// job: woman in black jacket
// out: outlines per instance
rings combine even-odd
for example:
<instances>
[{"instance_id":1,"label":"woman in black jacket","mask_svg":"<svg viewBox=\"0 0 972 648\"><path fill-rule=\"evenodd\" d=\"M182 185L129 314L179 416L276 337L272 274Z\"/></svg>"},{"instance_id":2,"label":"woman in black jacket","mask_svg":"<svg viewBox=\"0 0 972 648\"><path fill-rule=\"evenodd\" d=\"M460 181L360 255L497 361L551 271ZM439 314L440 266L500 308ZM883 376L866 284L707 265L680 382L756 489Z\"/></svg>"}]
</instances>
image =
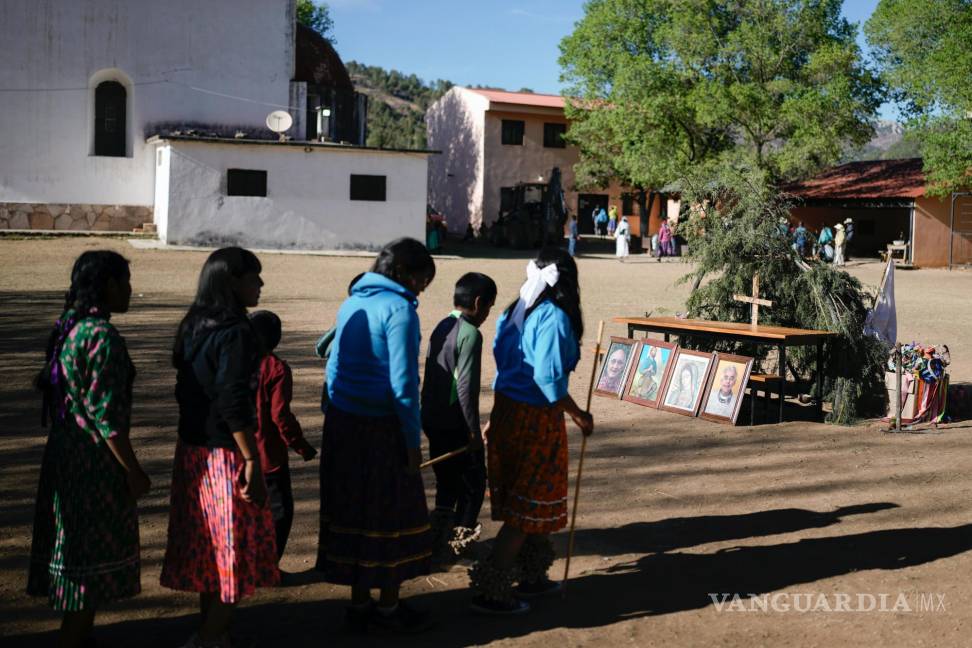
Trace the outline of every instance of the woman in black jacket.
<instances>
[{"instance_id":1,"label":"woman in black jacket","mask_svg":"<svg viewBox=\"0 0 972 648\"><path fill-rule=\"evenodd\" d=\"M201 272L195 300L179 326L173 351L173 363L178 372L176 394L179 407L178 439L173 474L168 541L160 583L172 589L200 592L201 626L186 646L229 646L228 631L234 605L257 588L279 583L273 524L254 434L255 425L254 390L259 359L258 344L247 318L246 309L257 305L262 285L260 262L254 254L241 248L224 248L211 253Z\"/></svg>"}]
</instances>

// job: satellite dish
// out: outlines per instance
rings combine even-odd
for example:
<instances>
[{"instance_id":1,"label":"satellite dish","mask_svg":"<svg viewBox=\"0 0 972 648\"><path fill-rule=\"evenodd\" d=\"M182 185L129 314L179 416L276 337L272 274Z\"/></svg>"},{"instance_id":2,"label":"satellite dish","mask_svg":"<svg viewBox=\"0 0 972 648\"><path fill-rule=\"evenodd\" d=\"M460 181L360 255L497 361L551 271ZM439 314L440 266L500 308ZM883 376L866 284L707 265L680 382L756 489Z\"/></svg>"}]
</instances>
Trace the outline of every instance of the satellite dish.
<instances>
[{"instance_id":1,"label":"satellite dish","mask_svg":"<svg viewBox=\"0 0 972 648\"><path fill-rule=\"evenodd\" d=\"M266 126L272 131L278 133L282 133L288 130L293 125L293 120L291 116L287 111L281 110L277 110L270 113L266 119Z\"/></svg>"}]
</instances>

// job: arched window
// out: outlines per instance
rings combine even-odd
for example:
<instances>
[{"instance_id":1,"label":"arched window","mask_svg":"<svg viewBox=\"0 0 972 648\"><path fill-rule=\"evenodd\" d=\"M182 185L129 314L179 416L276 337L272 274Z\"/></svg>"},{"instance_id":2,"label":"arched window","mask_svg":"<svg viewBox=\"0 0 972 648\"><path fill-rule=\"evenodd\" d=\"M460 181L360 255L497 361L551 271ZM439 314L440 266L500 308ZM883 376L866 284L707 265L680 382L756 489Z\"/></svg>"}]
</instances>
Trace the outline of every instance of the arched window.
<instances>
[{"instance_id":1,"label":"arched window","mask_svg":"<svg viewBox=\"0 0 972 648\"><path fill-rule=\"evenodd\" d=\"M126 134L127 130L126 115L127 94L123 85L115 81L104 81L97 86L95 92L95 108L94 155L99 156L105 156L126 157Z\"/></svg>"}]
</instances>

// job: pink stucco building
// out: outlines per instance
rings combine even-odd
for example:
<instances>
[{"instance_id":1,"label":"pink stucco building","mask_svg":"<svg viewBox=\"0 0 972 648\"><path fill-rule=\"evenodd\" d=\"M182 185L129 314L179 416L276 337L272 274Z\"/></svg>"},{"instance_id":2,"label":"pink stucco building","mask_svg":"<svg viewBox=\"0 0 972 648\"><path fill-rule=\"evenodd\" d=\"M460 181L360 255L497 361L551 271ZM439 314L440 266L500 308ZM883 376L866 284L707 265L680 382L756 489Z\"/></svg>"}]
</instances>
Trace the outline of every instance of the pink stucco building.
<instances>
[{"instance_id":1,"label":"pink stucco building","mask_svg":"<svg viewBox=\"0 0 972 648\"><path fill-rule=\"evenodd\" d=\"M634 215L637 208L632 200L623 198L624 189L615 183L605 189L576 187L574 167L580 157L577 148L566 144L561 138L567 127L562 96L465 88L456 86L428 108L426 115L429 148L443 153L430 159L429 192L431 205L445 215L450 232L462 233L470 223L476 230L496 220L512 187L519 183L548 182L553 167L560 167L569 212L578 214L580 232L592 232L590 215L594 205L616 205L623 215ZM660 201L655 201L651 222L655 231ZM638 234L638 218L631 218L632 234Z\"/></svg>"}]
</instances>

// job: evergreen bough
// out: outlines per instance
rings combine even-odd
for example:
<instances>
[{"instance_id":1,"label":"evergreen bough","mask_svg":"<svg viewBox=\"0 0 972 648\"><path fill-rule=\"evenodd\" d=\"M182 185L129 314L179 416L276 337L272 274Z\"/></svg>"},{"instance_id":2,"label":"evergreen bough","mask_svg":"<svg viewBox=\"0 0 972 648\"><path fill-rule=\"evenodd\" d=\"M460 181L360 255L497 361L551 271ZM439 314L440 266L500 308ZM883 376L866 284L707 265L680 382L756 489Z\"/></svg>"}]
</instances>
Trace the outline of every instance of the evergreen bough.
<instances>
[{"instance_id":1,"label":"evergreen bough","mask_svg":"<svg viewBox=\"0 0 972 648\"><path fill-rule=\"evenodd\" d=\"M759 171L722 169L714 178L686 178L681 181L681 201L692 207L688 221L679 222L678 231L687 241L695 269L680 279L680 283L693 282L694 288L687 302L688 317L733 322L750 322L750 304L734 301L733 294L750 294L754 272L759 274L761 297L774 301L772 307L760 310L760 324L832 331L839 334L824 346L824 400L833 403L826 421L847 425L858 419L883 415L888 401L883 378L888 349L881 341L864 334L864 321L873 298L856 278L828 263L801 259L794 249L787 227L791 204ZM815 393L816 352L813 346L788 348L787 364L799 380L809 381ZM709 350L732 351L755 357L759 367L767 364L767 347L748 344L694 340L688 346Z\"/></svg>"}]
</instances>

